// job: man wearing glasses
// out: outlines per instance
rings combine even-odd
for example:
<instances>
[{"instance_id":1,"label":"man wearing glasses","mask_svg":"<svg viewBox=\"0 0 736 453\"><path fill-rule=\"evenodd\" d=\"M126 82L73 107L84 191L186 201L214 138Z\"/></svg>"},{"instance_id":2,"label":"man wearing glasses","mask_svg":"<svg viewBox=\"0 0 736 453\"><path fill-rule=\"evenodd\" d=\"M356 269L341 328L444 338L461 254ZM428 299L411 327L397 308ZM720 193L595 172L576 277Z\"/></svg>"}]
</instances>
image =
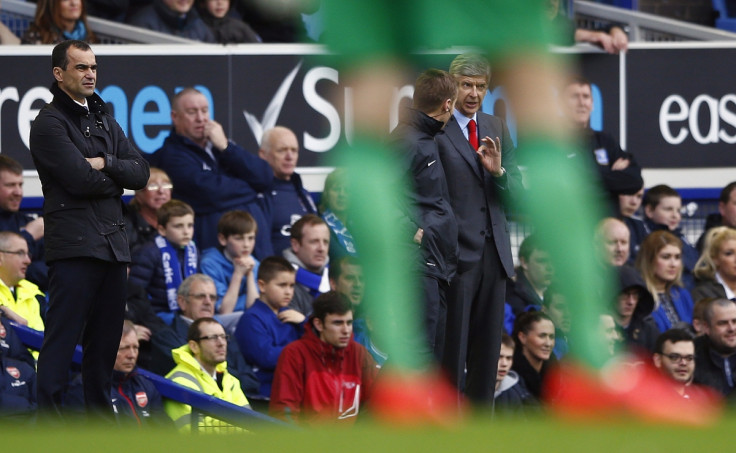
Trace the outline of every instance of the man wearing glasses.
<instances>
[{"instance_id":1,"label":"man wearing glasses","mask_svg":"<svg viewBox=\"0 0 736 453\"><path fill-rule=\"evenodd\" d=\"M704 326L705 334L695 339L695 367L694 382L711 387L726 396L732 393L736 377L736 303L728 299L713 299L707 305L704 311Z\"/></svg>"},{"instance_id":2,"label":"man wearing glasses","mask_svg":"<svg viewBox=\"0 0 736 453\"><path fill-rule=\"evenodd\" d=\"M653 359L654 366L658 369L666 376L671 379L675 389L680 395L685 396L688 392L688 388L692 382L695 369L695 348L692 336L687 332L681 329L669 329L657 337Z\"/></svg>"},{"instance_id":3,"label":"man wearing glasses","mask_svg":"<svg viewBox=\"0 0 736 453\"><path fill-rule=\"evenodd\" d=\"M193 322L189 327L187 334L187 344L172 351L177 366L165 377L181 385L207 394L242 407L250 407L249 403L242 390L238 379L229 373L225 362L228 348L228 336L221 324L211 317L204 317ZM166 413L173 419L177 429L188 432L191 428L191 406L170 400L164 403ZM206 429L215 431L230 426L206 415L199 425Z\"/></svg>"},{"instance_id":4,"label":"man wearing glasses","mask_svg":"<svg viewBox=\"0 0 736 453\"><path fill-rule=\"evenodd\" d=\"M41 301L45 302L44 295L36 285L26 279L26 272L31 262L26 241L21 235L10 231L1 231L0 236L0 311L2 315L17 323L39 331L44 331L44 325L41 315Z\"/></svg>"},{"instance_id":5,"label":"man wearing glasses","mask_svg":"<svg viewBox=\"0 0 736 453\"><path fill-rule=\"evenodd\" d=\"M176 365L171 353L189 341L188 333L191 325L202 318L213 318L217 296L215 285L211 277L197 273L189 276L182 282L177 291L177 299L180 310L175 314L171 326L160 330L154 334L151 340L151 350L150 371L163 375L169 373ZM225 350L228 372L238 380L244 393L255 395L259 394L259 383L252 369L245 361L235 341L227 341Z\"/></svg>"}]
</instances>

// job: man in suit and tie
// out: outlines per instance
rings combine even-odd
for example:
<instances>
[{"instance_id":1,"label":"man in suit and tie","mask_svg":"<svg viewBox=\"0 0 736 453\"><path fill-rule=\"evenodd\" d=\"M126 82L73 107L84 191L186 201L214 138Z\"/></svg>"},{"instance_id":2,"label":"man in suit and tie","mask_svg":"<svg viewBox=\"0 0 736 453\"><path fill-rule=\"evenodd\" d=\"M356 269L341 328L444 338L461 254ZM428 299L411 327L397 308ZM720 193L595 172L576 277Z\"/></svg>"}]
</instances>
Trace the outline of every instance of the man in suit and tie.
<instances>
[{"instance_id":1,"label":"man in suit and tie","mask_svg":"<svg viewBox=\"0 0 736 453\"><path fill-rule=\"evenodd\" d=\"M495 378L501 339L506 281L513 276L514 270L507 224L502 204L508 197L523 190L521 175L516 165L515 150L507 126L502 119L479 111L488 88L491 74L490 65L483 57L473 54L463 54L455 58L448 69L458 84L458 97L453 114L445 129L445 134L437 136L440 158L445 171L451 204L458 224L459 256L457 274L452 280L447 302L447 322L442 364L457 387L476 404L492 404Z\"/></svg>"}]
</instances>

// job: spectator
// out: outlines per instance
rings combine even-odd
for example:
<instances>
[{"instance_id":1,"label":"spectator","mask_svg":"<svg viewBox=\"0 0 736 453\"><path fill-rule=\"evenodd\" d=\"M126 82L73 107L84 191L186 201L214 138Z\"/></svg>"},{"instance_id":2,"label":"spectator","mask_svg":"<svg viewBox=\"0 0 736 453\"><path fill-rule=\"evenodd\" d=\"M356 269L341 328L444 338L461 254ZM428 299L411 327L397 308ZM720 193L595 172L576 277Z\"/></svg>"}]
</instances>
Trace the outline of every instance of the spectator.
<instances>
[{"instance_id":1,"label":"spectator","mask_svg":"<svg viewBox=\"0 0 736 453\"><path fill-rule=\"evenodd\" d=\"M204 251L200 265L201 272L212 277L216 284L218 299L216 305L216 312L223 314L242 312L252 306L258 296L258 291L255 278L258 273L260 262L252 256L257 229L256 223L252 216L246 212L237 210L225 213L218 222L218 247L210 248Z\"/></svg>"},{"instance_id":2,"label":"spectator","mask_svg":"<svg viewBox=\"0 0 736 453\"><path fill-rule=\"evenodd\" d=\"M344 169L338 169L332 171L326 178L319 208L322 217L328 226L330 231L330 244L329 255L331 259L335 260L342 256L357 256L357 251L352 236L349 231L350 221L347 216L349 202L347 190L347 183L346 179L347 175Z\"/></svg>"},{"instance_id":3,"label":"spectator","mask_svg":"<svg viewBox=\"0 0 736 453\"><path fill-rule=\"evenodd\" d=\"M89 28L84 0L38 0L34 19L25 32L21 40L23 44L57 44L65 40L73 39L93 43L97 42L94 32Z\"/></svg>"},{"instance_id":4,"label":"spectator","mask_svg":"<svg viewBox=\"0 0 736 453\"><path fill-rule=\"evenodd\" d=\"M316 12L320 5L320 0L308 0L279 2L252 0L235 0L235 6L241 17L250 24L262 39L264 43L293 43L302 42L307 38L305 26L301 14L310 14Z\"/></svg>"},{"instance_id":5,"label":"spectator","mask_svg":"<svg viewBox=\"0 0 736 453\"><path fill-rule=\"evenodd\" d=\"M694 273L698 283L692 293L694 301L709 297L714 298L724 298L732 300L736 297L736 230L723 226L711 228L706 236L703 252L696 264Z\"/></svg>"},{"instance_id":6,"label":"spectator","mask_svg":"<svg viewBox=\"0 0 736 453\"><path fill-rule=\"evenodd\" d=\"M28 279L40 286L45 291L48 287L48 268L44 261L44 218L20 211L23 195L23 168L21 164L6 155L0 155L0 231L11 231L21 234L26 241L31 255L31 264L28 270Z\"/></svg>"},{"instance_id":7,"label":"spectator","mask_svg":"<svg viewBox=\"0 0 736 453\"><path fill-rule=\"evenodd\" d=\"M671 382L675 391L684 397L688 397L688 391L692 382L696 367L695 354L695 348L692 336L686 331L679 329L669 329L657 337L653 357L652 359L655 367L661 371Z\"/></svg>"},{"instance_id":8,"label":"spectator","mask_svg":"<svg viewBox=\"0 0 736 453\"><path fill-rule=\"evenodd\" d=\"M314 312L305 329L305 335L282 350L274 376L269 412L272 416L296 423L354 423L359 414L361 406L369 399L371 389L377 373L377 367L369 353L352 339L352 310L348 302L335 292L328 292L315 299Z\"/></svg>"},{"instance_id":9,"label":"spectator","mask_svg":"<svg viewBox=\"0 0 736 453\"><path fill-rule=\"evenodd\" d=\"M5 24L0 22L0 45L15 45L20 44L20 38L13 33Z\"/></svg>"},{"instance_id":10,"label":"spectator","mask_svg":"<svg viewBox=\"0 0 736 453\"><path fill-rule=\"evenodd\" d=\"M591 84L588 80L581 76L573 76L567 81L560 95L563 113L572 128L577 131L582 141L584 155L578 157L583 160L583 165L588 167L595 166L598 180L606 193L605 201L610 205L608 215L614 215L618 210L618 195L623 194L635 194L643 185L640 168L633 155L622 150L617 141L609 134L603 131L596 131L590 128L590 118L594 107Z\"/></svg>"},{"instance_id":11,"label":"spectator","mask_svg":"<svg viewBox=\"0 0 736 453\"><path fill-rule=\"evenodd\" d=\"M195 0L153 0L152 3L142 8L128 20L130 24L136 26L159 32L203 42L212 43L216 42L212 32L200 17L193 5Z\"/></svg>"},{"instance_id":12,"label":"spectator","mask_svg":"<svg viewBox=\"0 0 736 453\"><path fill-rule=\"evenodd\" d=\"M404 111L398 125L391 134L391 140L406 162L406 173L411 189L407 200L409 212L403 212L403 218L396 227L405 231L407 242L410 238L421 246L417 265L420 275L422 292L424 325L427 349L439 359L443 353L446 320L447 298L450 282L456 273L458 248L457 222L452 212L446 180L434 137L441 132L451 117L457 96L457 82L449 73L436 69L429 69L419 75L414 84L413 108Z\"/></svg>"},{"instance_id":13,"label":"spectator","mask_svg":"<svg viewBox=\"0 0 736 453\"><path fill-rule=\"evenodd\" d=\"M608 313L602 313L600 316L600 328L609 357L613 357L615 354L621 339L620 335L616 328L616 324L612 315Z\"/></svg>"},{"instance_id":14,"label":"spectator","mask_svg":"<svg viewBox=\"0 0 736 453\"><path fill-rule=\"evenodd\" d=\"M713 299L704 311L704 325L705 335L700 336L695 339L695 372L693 382L711 387L724 396L728 396L733 392L734 384L734 375L736 375L736 302L726 299Z\"/></svg>"},{"instance_id":15,"label":"spectator","mask_svg":"<svg viewBox=\"0 0 736 453\"><path fill-rule=\"evenodd\" d=\"M213 34L216 42L222 44L247 43L257 43L262 42L260 38L252 28L248 24L236 17L230 14L231 8L231 4L230 0L197 0L197 9L202 19Z\"/></svg>"},{"instance_id":16,"label":"spectator","mask_svg":"<svg viewBox=\"0 0 736 453\"><path fill-rule=\"evenodd\" d=\"M693 321L692 323L695 336L700 336L705 334L705 318L704 316L705 310L715 298L702 298L696 301L693 310Z\"/></svg>"},{"instance_id":17,"label":"spectator","mask_svg":"<svg viewBox=\"0 0 736 453\"><path fill-rule=\"evenodd\" d=\"M282 257L274 256L265 259L259 269L258 282L260 297L242 316L235 331L235 337L246 361L253 365L260 384L260 395L270 397L274 371L280 354L286 345L299 339L303 334L303 323L306 319L304 315L288 307L294 295L295 271L291 264Z\"/></svg>"},{"instance_id":18,"label":"spectator","mask_svg":"<svg viewBox=\"0 0 736 453\"><path fill-rule=\"evenodd\" d=\"M338 293L349 302L353 310L353 332L354 340L368 351L379 366L383 366L387 359L387 355L374 344L372 338L372 324L366 316L361 305L365 290L362 267L357 259L351 256L343 256L329 266L329 275L330 289Z\"/></svg>"},{"instance_id":19,"label":"spectator","mask_svg":"<svg viewBox=\"0 0 736 453\"><path fill-rule=\"evenodd\" d=\"M326 223L318 216L313 214L308 214L300 218L291 228L291 248L284 251L283 255L296 269L296 284L294 296L290 307L307 316L312 313L312 300L319 295L329 290L328 266L329 259L328 255L330 236Z\"/></svg>"},{"instance_id":20,"label":"spectator","mask_svg":"<svg viewBox=\"0 0 736 453\"><path fill-rule=\"evenodd\" d=\"M228 343L228 337L222 325L209 316L197 320L189 326L186 344L172 351L177 366L165 376L176 383L193 390L198 391L241 407L249 409L250 405L237 378L229 373L226 362ZM180 431L191 431L191 406L168 399L164 404L166 412ZM205 415L203 420L196 425L212 432L230 431L233 426Z\"/></svg>"},{"instance_id":21,"label":"spectator","mask_svg":"<svg viewBox=\"0 0 736 453\"><path fill-rule=\"evenodd\" d=\"M201 318L210 318L214 316L214 307L217 297L214 283L210 277L203 274L193 274L185 279L177 290L177 299L180 310L174 315L171 326L154 333L151 342L152 352L151 371L161 375L168 373L175 365L172 356L172 350L181 346L187 342L187 332L190 325L195 321ZM227 348L227 366L229 373L236 377L240 382L243 392L249 395L259 395L259 385L256 377L249 365L245 362L236 342L229 340Z\"/></svg>"},{"instance_id":22,"label":"spectator","mask_svg":"<svg viewBox=\"0 0 736 453\"><path fill-rule=\"evenodd\" d=\"M568 338L572 327L570 309L564 295L560 293L559 285L553 283L545 290L543 306L540 309L548 316L555 326L554 347L553 352L556 359L560 360L569 352L569 342Z\"/></svg>"},{"instance_id":23,"label":"spectator","mask_svg":"<svg viewBox=\"0 0 736 453\"><path fill-rule=\"evenodd\" d=\"M626 225L630 233L630 248L628 264L633 265L641 243L648 233L642 219L635 215L641 206L644 193L643 185L640 190L632 195L619 195L619 217Z\"/></svg>"},{"instance_id":24,"label":"spectator","mask_svg":"<svg viewBox=\"0 0 736 453\"><path fill-rule=\"evenodd\" d=\"M628 48L628 37L621 27L617 25L611 25L603 28L589 29L577 28L574 23L567 15L563 8L560 8L560 0L549 0L548 11L548 16L563 32L558 36L559 41L553 44L568 46L578 43L589 43L601 48L606 52L612 54L617 54L620 52L626 52Z\"/></svg>"},{"instance_id":25,"label":"spectator","mask_svg":"<svg viewBox=\"0 0 736 453\"><path fill-rule=\"evenodd\" d=\"M668 231L679 238L682 244L681 248L683 269L682 281L684 287L691 291L694 287L693 271L699 256L697 251L687 240L680 228L682 201L678 192L666 185L659 185L649 189L644 196L645 227L649 233L660 230Z\"/></svg>"},{"instance_id":26,"label":"spectator","mask_svg":"<svg viewBox=\"0 0 736 453\"><path fill-rule=\"evenodd\" d=\"M518 253L520 266L516 269L516 281L507 285L506 301L511 307L515 316L531 308L540 310L543 304L544 293L551 282L554 272L550 260L548 252L542 249L536 235L531 234L523 240Z\"/></svg>"},{"instance_id":27,"label":"spectator","mask_svg":"<svg viewBox=\"0 0 736 453\"><path fill-rule=\"evenodd\" d=\"M302 215L310 213L317 214L317 209L308 191L304 188L301 177L295 170L298 162L299 147L296 135L288 128L281 126L277 126L264 132L258 156L267 161L273 170L274 178L272 189L264 193L265 210L271 221L271 228L270 235L274 253L279 254L290 247L291 227Z\"/></svg>"},{"instance_id":28,"label":"spectator","mask_svg":"<svg viewBox=\"0 0 736 453\"><path fill-rule=\"evenodd\" d=\"M0 234L0 312L12 321L38 331L44 331L44 322L42 318L41 308L46 306L45 296L36 285L25 279L26 271L30 263L27 244L23 237L16 233L3 230ZM33 351L34 357L38 357L38 353Z\"/></svg>"},{"instance_id":29,"label":"spectator","mask_svg":"<svg viewBox=\"0 0 736 453\"><path fill-rule=\"evenodd\" d=\"M523 379L529 391L535 398L540 399L544 380L550 368L557 361L552 355L555 342L555 327L548 315L538 311L522 313L516 320L512 336L516 343L512 369Z\"/></svg>"},{"instance_id":30,"label":"spectator","mask_svg":"<svg viewBox=\"0 0 736 453\"><path fill-rule=\"evenodd\" d=\"M654 299L640 275L632 268L628 266L621 266L617 268L619 287L613 310L613 316L624 342L629 348L642 349L653 353L656 340L660 333L659 329L652 316L652 311L654 307Z\"/></svg>"},{"instance_id":31,"label":"spectator","mask_svg":"<svg viewBox=\"0 0 736 453\"><path fill-rule=\"evenodd\" d=\"M164 413L162 397L152 382L137 371L137 363L139 348L139 344L135 327L130 321L125 321L123 325L123 331L118 350L112 377L111 400L114 413L118 423L122 425L145 426L170 426L171 422ZM65 398L65 407L75 410L83 407L83 392L81 376L77 375L71 382Z\"/></svg>"},{"instance_id":32,"label":"spectator","mask_svg":"<svg viewBox=\"0 0 736 453\"><path fill-rule=\"evenodd\" d=\"M167 172L174 183L173 197L189 203L195 211L195 239L199 248L203 250L217 245L217 223L223 213L237 209L247 211L255 218L257 226L271 224L256 202L257 193L269 191L273 180L273 173L267 162L251 154L228 139L219 123L209 118L209 101L200 91L190 87L175 94L171 101L173 130L160 149L148 157L154 164ZM263 258L273 254L268 228L260 228L257 233L254 254L256 258Z\"/></svg>"},{"instance_id":33,"label":"spectator","mask_svg":"<svg viewBox=\"0 0 736 453\"><path fill-rule=\"evenodd\" d=\"M146 188L135 191L134 197L128 205L126 216L126 227L131 253L135 252L142 245L153 240L158 233L158 211L161 206L171 200L173 185L167 174L160 169L151 166L149 179Z\"/></svg>"},{"instance_id":34,"label":"spectator","mask_svg":"<svg viewBox=\"0 0 736 453\"><path fill-rule=\"evenodd\" d=\"M512 370L515 346L514 340L507 334L503 332L494 394L494 410L498 413L503 415L514 414L519 412L523 412L524 406L534 406L538 404L537 401L526 388L525 384L516 371Z\"/></svg>"},{"instance_id":35,"label":"spectator","mask_svg":"<svg viewBox=\"0 0 736 453\"><path fill-rule=\"evenodd\" d=\"M162 205L158 212L158 234L154 240L141 247L133 256L129 279L132 283L146 288L153 308L158 313L171 313L178 309L176 292L182 280L198 271L198 253L196 245L192 240L194 224L194 212L189 205L178 200L172 200Z\"/></svg>"},{"instance_id":36,"label":"spectator","mask_svg":"<svg viewBox=\"0 0 736 453\"><path fill-rule=\"evenodd\" d=\"M681 256L682 242L670 232L661 230L651 233L642 243L640 251L637 257L636 266L655 300L655 306L652 315L660 331L663 332L671 328L681 328L688 329L692 321L693 301L688 291L682 287L681 280L683 265Z\"/></svg>"},{"instance_id":37,"label":"spectator","mask_svg":"<svg viewBox=\"0 0 736 453\"><path fill-rule=\"evenodd\" d=\"M703 252L704 240L709 230L715 227L724 226L732 228L736 228L736 180L725 186L721 191L719 196L718 213L709 214L706 219L704 230L696 244L697 250L701 253Z\"/></svg>"},{"instance_id":38,"label":"spectator","mask_svg":"<svg viewBox=\"0 0 736 453\"><path fill-rule=\"evenodd\" d=\"M5 347L0 347L0 364L2 372L0 376L0 419L8 423L6 427L19 421L34 422L37 407L36 390L36 372L34 367L25 361L11 357ZM5 325L0 326L3 334L9 330ZM5 335L1 335L0 342L5 340Z\"/></svg>"},{"instance_id":39,"label":"spectator","mask_svg":"<svg viewBox=\"0 0 736 453\"><path fill-rule=\"evenodd\" d=\"M602 220L599 224L596 233L596 241L601 249L602 257L607 264L611 266L618 267L625 265L629 259L630 248L629 244L630 238L630 233L624 222L612 217L609 217Z\"/></svg>"}]
</instances>

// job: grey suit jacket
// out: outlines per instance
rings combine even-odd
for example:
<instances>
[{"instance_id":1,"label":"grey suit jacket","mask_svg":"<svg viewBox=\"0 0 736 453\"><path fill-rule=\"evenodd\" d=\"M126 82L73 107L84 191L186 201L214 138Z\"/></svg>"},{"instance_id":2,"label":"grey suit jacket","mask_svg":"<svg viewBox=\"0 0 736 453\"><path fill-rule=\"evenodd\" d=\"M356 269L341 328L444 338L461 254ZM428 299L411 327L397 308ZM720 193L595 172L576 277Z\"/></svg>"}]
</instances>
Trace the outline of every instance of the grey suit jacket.
<instances>
[{"instance_id":1,"label":"grey suit jacket","mask_svg":"<svg viewBox=\"0 0 736 453\"><path fill-rule=\"evenodd\" d=\"M507 173L498 179L494 177L480 165L478 158L452 115L445 128L445 132L437 137L440 156L445 173L450 197L450 202L458 224L459 236L459 250L458 273L471 267L480 260L484 242L487 236L491 234L506 276L510 277L514 275L514 266L508 231L508 227L503 204L523 191L522 178L516 163L515 148L505 123L501 118L478 112L477 117L479 137L500 137L502 149L502 165Z\"/></svg>"}]
</instances>

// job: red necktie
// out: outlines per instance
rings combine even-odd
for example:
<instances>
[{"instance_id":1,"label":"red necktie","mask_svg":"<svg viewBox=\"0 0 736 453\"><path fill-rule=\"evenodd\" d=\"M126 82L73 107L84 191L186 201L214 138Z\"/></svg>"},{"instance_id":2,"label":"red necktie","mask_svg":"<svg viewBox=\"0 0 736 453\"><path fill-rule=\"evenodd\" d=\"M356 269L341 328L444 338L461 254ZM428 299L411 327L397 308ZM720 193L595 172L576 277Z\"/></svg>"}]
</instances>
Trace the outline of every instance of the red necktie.
<instances>
[{"instance_id":1,"label":"red necktie","mask_svg":"<svg viewBox=\"0 0 736 453\"><path fill-rule=\"evenodd\" d=\"M468 138L473 150L477 150L479 146L478 139L476 124L475 120L471 119L468 124Z\"/></svg>"}]
</instances>

